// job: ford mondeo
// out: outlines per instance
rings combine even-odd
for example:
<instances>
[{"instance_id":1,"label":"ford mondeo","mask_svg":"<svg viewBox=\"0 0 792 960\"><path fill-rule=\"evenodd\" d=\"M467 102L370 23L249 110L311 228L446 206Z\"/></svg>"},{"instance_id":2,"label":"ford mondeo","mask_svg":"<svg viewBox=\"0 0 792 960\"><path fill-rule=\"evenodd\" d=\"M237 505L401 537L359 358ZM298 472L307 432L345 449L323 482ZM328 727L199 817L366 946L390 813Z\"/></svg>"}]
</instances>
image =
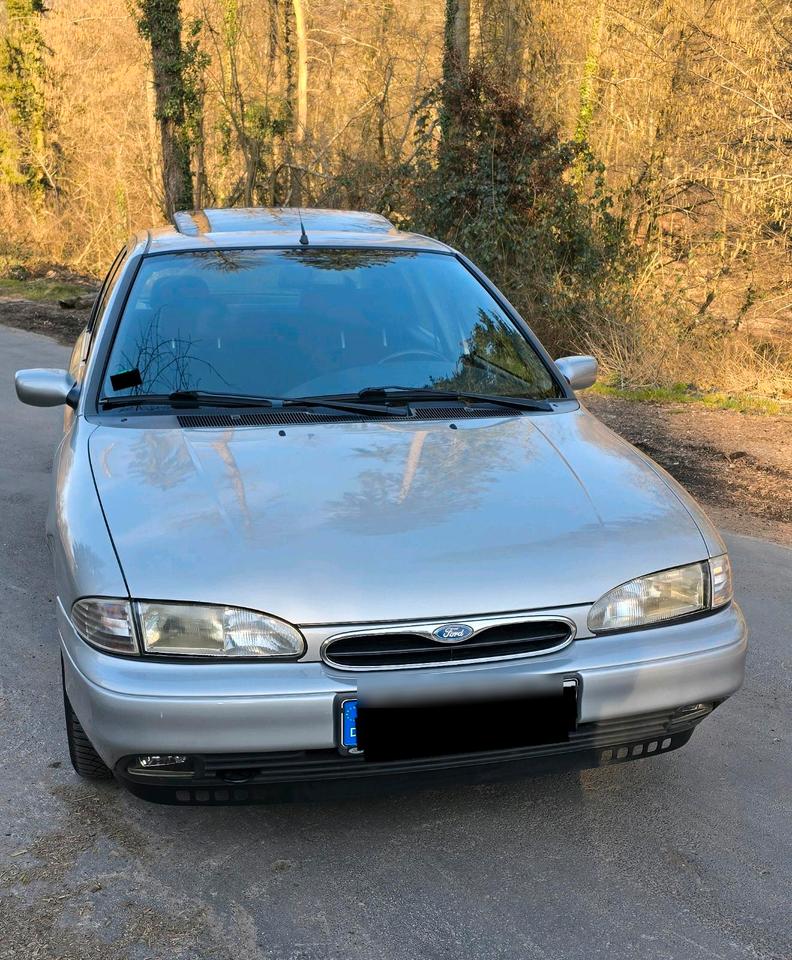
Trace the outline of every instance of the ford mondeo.
<instances>
[{"instance_id":1,"label":"ford mondeo","mask_svg":"<svg viewBox=\"0 0 792 960\"><path fill-rule=\"evenodd\" d=\"M741 686L747 633L733 594L725 545L706 515L667 473L593 417L575 395L595 381L597 362L587 355L551 359L513 307L473 263L444 243L398 230L382 216L354 212L279 209L211 210L177 213L172 226L138 233L117 255L66 370L22 370L15 379L19 398L28 404L65 406L64 433L56 453L46 537L53 559L68 746L74 768L85 778L116 778L139 796L174 803L230 803L387 787L605 765L659 756L686 744L697 724Z\"/></svg>"}]
</instances>

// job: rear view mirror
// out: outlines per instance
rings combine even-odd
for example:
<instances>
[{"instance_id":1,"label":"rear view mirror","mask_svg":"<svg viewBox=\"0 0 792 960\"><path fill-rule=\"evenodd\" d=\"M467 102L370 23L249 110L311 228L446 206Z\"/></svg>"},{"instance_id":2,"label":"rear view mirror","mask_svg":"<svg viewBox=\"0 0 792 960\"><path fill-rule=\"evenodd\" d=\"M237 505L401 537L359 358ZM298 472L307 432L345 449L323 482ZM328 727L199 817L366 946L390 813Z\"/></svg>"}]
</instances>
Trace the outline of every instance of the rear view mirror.
<instances>
[{"instance_id":1,"label":"rear view mirror","mask_svg":"<svg viewBox=\"0 0 792 960\"><path fill-rule=\"evenodd\" d=\"M56 406L66 404L72 407L76 406L77 394L76 383L73 377L64 369L34 368L18 371L15 376L16 393L20 401L29 405L43 407Z\"/></svg>"},{"instance_id":2,"label":"rear view mirror","mask_svg":"<svg viewBox=\"0 0 792 960\"><path fill-rule=\"evenodd\" d=\"M581 390L592 386L597 378L598 364L596 359L591 356L581 355L579 356L569 356L560 358L555 361L557 367L566 379L573 390Z\"/></svg>"}]
</instances>

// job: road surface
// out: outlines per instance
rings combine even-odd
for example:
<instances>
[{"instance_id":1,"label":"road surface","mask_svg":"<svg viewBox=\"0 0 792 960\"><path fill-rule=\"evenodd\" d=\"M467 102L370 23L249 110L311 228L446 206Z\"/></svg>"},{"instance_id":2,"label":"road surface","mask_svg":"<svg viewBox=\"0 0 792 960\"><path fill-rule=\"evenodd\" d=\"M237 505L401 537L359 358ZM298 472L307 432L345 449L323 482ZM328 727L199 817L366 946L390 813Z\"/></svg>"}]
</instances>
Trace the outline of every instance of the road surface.
<instances>
[{"instance_id":1,"label":"road surface","mask_svg":"<svg viewBox=\"0 0 792 960\"><path fill-rule=\"evenodd\" d=\"M68 351L46 338L0 326L0 889L0 958L72 958L302 960L545 958L553 960L792 958L792 800L790 641L792 551L752 538L728 536L741 603L753 633L746 686L701 726L687 747L668 756L577 774L558 775L508 784L457 788L347 802L209 809L161 807L137 800L113 785L81 783L69 766L64 737L50 567L42 536L52 455L62 412L23 407L14 398L12 373L21 366L64 366Z\"/></svg>"}]
</instances>

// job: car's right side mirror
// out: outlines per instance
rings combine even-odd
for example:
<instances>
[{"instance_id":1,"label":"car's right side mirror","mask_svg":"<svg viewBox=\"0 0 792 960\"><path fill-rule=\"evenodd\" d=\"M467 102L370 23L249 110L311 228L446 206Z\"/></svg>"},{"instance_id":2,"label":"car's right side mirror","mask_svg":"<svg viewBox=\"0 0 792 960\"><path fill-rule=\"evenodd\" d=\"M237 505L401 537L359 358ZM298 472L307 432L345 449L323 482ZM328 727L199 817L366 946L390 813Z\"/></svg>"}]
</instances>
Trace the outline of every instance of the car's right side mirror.
<instances>
[{"instance_id":1,"label":"car's right side mirror","mask_svg":"<svg viewBox=\"0 0 792 960\"><path fill-rule=\"evenodd\" d=\"M598 363L594 357L585 355L578 355L559 358L555 362L557 367L566 379L573 390L580 390L590 387L597 381Z\"/></svg>"},{"instance_id":2,"label":"car's right side mirror","mask_svg":"<svg viewBox=\"0 0 792 960\"><path fill-rule=\"evenodd\" d=\"M42 407L62 405L76 406L77 395L75 379L66 370L56 369L35 368L18 371L15 376L16 393L20 401L29 405Z\"/></svg>"}]
</instances>

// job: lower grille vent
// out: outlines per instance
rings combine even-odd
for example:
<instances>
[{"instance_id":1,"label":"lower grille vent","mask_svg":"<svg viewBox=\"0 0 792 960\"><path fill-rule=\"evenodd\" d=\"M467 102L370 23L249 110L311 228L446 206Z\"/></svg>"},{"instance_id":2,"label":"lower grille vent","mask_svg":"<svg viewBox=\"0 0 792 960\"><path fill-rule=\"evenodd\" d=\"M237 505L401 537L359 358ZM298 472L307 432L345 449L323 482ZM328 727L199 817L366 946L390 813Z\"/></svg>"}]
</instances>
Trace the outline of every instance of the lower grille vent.
<instances>
[{"instance_id":1,"label":"lower grille vent","mask_svg":"<svg viewBox=\"0 0 792 960\"><path fill-rule=\"evenodd\" d=\"M375 633L341 637L329 641L324 648L323 657L329 665L359 669L377 669L402 666L420 666L533 655L554 651L566 645L572 638L572 628L569 622L558 620L516 622L484 629L465 640L452 645L438 642L427 636L415 633Z\"/></svg>"},{"instance_id":2,"label":"lower grille vent","mask_svg":"<svg viewBox=\"0 0 792 960\"><path fill-rule=\"evenodd\" d=\"M325 799L336 785L341 792L349 785L357 798L363 781L375 781L380 778L398 777L401 786L412 773L430 777L433 770L442 771L446 777L451 771L474 767L487 769L493 765L514 764L515 773L539 773L558 768L558 763L586 767L625 762L668 752L684 745L695 727L711 710L711 704L704 709L681 717L668 711L622 718L618 721L579 724L566 742L482 753L459 754L399 761L373 762L360 757L342 756L334 749L266 753L203 755L195 757L195 783L186 784L176 781L169 784L173 800L180 803L240 803L277 798L316 797L309 785L321 784L321 797ZM160 785L143 784L132 769L126 769L121 761L122 774L135 792L150 799L159 799Z\"/></svg>"}]
</instances>

